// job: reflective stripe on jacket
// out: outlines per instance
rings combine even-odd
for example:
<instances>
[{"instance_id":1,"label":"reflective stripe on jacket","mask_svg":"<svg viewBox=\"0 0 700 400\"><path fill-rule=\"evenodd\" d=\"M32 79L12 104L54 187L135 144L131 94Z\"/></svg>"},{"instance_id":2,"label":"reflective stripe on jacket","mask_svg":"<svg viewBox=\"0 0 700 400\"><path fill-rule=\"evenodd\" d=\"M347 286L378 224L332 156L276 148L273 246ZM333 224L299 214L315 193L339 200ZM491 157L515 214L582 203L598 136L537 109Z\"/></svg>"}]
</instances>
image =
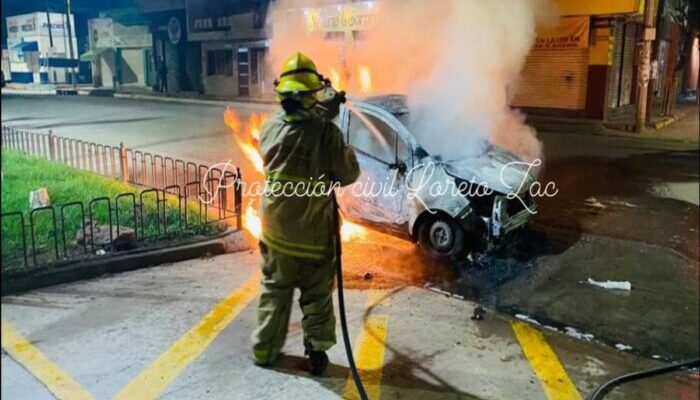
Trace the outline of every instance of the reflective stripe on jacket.
<instances>
[{"instance_id":1,"label":"reflective stripe on jacket","mask_svg":"<svg viewBox=\"0 0 700 400\"><path fill-rule=\"evenodd\" d=\"M286 183L326 187L334 181L343 186L353 183L359 175L359 168L354 152L343 142L341 130L333 123L310 113L303 119L286 121L284 112L280 112L268 119L263 127L260 148L264 163L264 170L267 182L284 185ZM316 259L331 258L333 251L333 205L330 197L323 195L308 196L306 190L301 196L272 190L263 197L261 204L262 233L261 240L271 248L288 255Z\"/></svg>"}]
</instances>

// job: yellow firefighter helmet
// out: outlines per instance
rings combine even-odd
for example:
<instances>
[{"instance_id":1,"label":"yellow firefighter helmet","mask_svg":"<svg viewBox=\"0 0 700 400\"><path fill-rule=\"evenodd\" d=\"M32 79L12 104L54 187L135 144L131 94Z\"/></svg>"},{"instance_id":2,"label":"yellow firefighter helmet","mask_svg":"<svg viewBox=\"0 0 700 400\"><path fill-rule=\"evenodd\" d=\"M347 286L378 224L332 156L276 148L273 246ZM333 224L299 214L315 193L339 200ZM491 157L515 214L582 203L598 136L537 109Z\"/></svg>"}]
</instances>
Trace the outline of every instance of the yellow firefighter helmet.
<instances>
[{"instance_id":1,"label":"yellow firefighter helmet","mask_svg":"<svg viewBox=\"0 0 700 400\"><path fill-rule=\"evenodd\" d=\"M280 94L295 93L304 93L315 92L323 88L322 77L317 71L315 64L310 58L299 52L297 52L288 58L283 64L280 77L275 83L275 91Z\"/></svg>"}]
</instances>

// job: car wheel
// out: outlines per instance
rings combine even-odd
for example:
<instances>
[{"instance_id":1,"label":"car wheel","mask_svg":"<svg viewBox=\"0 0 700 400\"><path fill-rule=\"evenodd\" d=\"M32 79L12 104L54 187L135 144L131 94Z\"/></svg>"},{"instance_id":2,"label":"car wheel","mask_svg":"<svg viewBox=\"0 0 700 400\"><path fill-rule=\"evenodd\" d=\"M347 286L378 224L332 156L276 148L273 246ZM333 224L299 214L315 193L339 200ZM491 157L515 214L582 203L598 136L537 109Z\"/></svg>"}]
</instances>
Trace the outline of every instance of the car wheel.
<instances>
[{"instance_id":1,"label":"car wheel","mask_svg":"<svg viewBox=\"0 0 700 400\"><path fill-rule=\"evenodd\" d=\"M433 257L440 258L459 258L465 255L465 245L464 241L465 237L463 229L459 226L455 220L447 216L438 215L438 216L424 222L419 229L419 245L424 252Z\"/></svg>"}]
</instances>

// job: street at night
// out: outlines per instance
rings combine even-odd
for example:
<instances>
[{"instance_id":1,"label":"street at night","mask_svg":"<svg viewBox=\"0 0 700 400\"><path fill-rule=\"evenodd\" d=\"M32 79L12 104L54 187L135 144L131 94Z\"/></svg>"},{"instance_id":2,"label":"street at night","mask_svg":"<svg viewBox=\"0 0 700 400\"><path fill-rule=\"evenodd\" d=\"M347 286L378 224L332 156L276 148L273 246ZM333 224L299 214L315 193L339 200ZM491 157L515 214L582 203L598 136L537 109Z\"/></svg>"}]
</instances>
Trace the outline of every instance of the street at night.
<instances>
[{"instance_id":1,"label":"street at night","mask_svg":"<svg viewBox=\"0 0 700 400\"><path fill-rule=\"evenodd\" d=\"M697 6L684 0L594 1L586 5L564 0L505 0L515 15L510 21L499 7L470 0L428 1L243 0L224 5L220 0L75 2L72 14L64 4L3 0L2 178L2 396L13 399L582 399L700 399L700 122L697 91L700 54ZM396 37L395 30L418 23L425 34ZM426 59L406 59L405 52L421 52Z\"/></svg>"}]
</instances>

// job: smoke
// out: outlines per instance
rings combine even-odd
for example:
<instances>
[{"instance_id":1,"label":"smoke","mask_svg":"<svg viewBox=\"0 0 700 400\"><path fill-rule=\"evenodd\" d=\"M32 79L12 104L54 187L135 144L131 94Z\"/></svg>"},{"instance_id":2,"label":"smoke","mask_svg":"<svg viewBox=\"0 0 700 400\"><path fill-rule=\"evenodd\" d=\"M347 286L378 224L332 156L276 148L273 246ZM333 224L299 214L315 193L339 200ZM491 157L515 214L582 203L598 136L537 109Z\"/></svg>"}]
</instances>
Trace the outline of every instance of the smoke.
<instances>
[{"instance_id":1,"label":"smoke","mask_svg":"<svg viewBox=\"0 0 700 400\"><path fill-rule=\"evenodd\" d=\"M329 6L339 1L282 0L277 2L272 14L272 40L270 50L271 69L277 73L283 60L295 51L301 51L313 58L322 73L328 76L333 69L340 72L344 88L351 95L362 95L358 67L368 67L372 76L372 93L403 93L408 95L411 130L429 153L442 155L444 159L457 159L482 152L486 142L502 146L527 161L541 156L541 145L533 128L525 125L523 115L508 105L517 87L519 73L536 36L536 27L553 19L557 10L546 0L500 0L494 1L472 0L384 0L354 5L374 8L376 17L372 29L361 32L356 40L349 41L341 34L308 34L303 18L294 18L310 8Z\"/></svg>"}]
</instances>

